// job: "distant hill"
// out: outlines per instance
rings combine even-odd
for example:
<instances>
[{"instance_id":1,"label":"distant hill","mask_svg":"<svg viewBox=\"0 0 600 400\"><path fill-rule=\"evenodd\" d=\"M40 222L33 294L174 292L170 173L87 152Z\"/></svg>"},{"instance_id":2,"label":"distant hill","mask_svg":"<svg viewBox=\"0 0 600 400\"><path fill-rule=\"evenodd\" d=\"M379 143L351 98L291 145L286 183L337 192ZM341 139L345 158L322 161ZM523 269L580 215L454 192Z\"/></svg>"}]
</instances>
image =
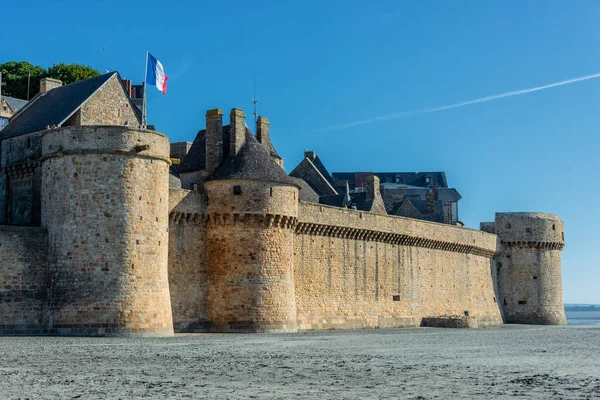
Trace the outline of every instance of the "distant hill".
<instances>
[{"instance_id":1,"label":"distant hill","mask_svg":"<svg viewBox=\"0 0 600 400\"><path fill-rule=\"evenodd\" d=\"M566 303L568 304L564 304L564 307L565 311L600 311L600 305L596 304L578 304Z\"/></svg>"}]
</instances>

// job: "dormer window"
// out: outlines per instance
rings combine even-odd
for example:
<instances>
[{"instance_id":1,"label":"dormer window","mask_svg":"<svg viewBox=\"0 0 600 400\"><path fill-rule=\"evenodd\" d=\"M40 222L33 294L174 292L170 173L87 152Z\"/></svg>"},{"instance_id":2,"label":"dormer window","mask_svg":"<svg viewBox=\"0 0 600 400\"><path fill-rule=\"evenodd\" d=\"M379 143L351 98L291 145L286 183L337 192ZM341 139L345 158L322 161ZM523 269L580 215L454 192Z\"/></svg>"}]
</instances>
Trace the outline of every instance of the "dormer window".
<instances>
[{"instance_id":1,"label":"dormer window","mask_svg":"<svg viewBox=\"0 0 600 400\"><path fill-rule=\"evenodd\" d=\"M425 184L430 184L431 182L431 178L428 176L426 176L425 179Z\"/></svg>"},{"instance_id":2,"label":"dormer window","mask_svg":"<svg viewBox=\"0 0 600 400\"><path fill-rule=\"evenodd\" d=\"M395 183L401 183L401 181L400 177L396 177L395 179Z\"/></svg>"}]
</instances>

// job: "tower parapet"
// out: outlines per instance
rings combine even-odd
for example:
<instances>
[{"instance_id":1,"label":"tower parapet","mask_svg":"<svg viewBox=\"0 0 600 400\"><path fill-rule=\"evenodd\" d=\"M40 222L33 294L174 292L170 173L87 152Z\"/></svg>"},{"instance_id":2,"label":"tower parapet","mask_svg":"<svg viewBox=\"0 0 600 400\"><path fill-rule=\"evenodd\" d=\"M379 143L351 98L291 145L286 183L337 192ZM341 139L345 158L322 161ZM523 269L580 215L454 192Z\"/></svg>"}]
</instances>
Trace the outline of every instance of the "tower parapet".
<instances>
[{"instance_id":1,"label":"tower parapet","mask_svg":"<svg viewBox=\"0 0 600 400\"><path fill-rule=\"evenodd\" d=\"M496 213L494 228L498 238L498 251L495 257L499 300L506 323L520 323L564 325L566 321L562 297L561 251L564 246L564 224L558 216L544 213ZM488 224L485 229L492 229Z\"/></svg>"},{"instance_id":2,"label":"tower parapet","mask_svg":"<svg viewBox=\"0 0 600 400\"><path fill-rule=\"evenodd\" d=\"M50 286L49 290L50 332L65 335L117 336L173 336L173 329L167 270L168 244L168 196L169 138L153 131L136 130L125 127L88 126L63 128L46 132L42 139L42 225L47 228L49 237Z\"/></svg>"}]
</instances>

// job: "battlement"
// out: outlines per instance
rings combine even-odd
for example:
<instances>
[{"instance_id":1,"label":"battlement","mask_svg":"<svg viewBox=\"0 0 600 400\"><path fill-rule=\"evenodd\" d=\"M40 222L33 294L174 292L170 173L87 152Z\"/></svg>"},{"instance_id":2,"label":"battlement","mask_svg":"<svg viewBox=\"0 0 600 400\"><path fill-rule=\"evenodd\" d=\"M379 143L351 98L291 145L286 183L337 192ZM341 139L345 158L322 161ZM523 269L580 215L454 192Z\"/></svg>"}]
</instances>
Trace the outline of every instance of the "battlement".
<instances>
[{"instance_id":1,"label":"battlement","mask_svg":"<svg viewBox=\"0 0 600 400\"><path fill-rule=\"evenodd\" d=\"M509 245L530 246L537 244L547 243L562 248L561 244L564 245L564 226L562 220L556 215L544 213L522 212L517 212L513 213L496 213L495 224L495 232L499 237L502 243Z\"/></svg>"}]
</instances>

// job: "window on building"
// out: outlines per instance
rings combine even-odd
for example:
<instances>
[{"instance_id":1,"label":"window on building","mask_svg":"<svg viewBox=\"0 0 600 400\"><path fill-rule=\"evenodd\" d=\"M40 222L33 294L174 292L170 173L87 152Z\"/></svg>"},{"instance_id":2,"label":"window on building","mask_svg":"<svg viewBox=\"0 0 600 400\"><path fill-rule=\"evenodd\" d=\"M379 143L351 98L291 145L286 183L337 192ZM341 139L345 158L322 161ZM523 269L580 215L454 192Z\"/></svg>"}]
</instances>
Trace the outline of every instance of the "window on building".
<instances>
[{"instance_id":1,"label":"window on building","mask_svg":"<svg viewBox=\"0 0 600 400\"><path fill-rule=\"evenodd\" d=\"M425 177L425 182L426 184L430 184L431 182L431 178L428 176Z\"/></svg>"},{"instance_id":2,"label":"window on building","mask_svg":"<svg viewBox=\"0 0 600 400\"><path fill-rule=\"evenodd\" d=\"M233 194L236 195L241 195L242 193L241 186L239 185L234 185L233 190Z\"/></svg>"},{"instance_id":3,"label":"window on building","mask_svg":"<svg viewBox=\"0 0 600 400\"><path fill-rule=\"evenodd\" d=\"M527 304L527 301L525 300L519 300L518 303L519 305L523 305Z\"/></svg>"},{"instance_id":4,"label":"window on building","mask_svg":"<svg viewBox=\"0 0 600 400\"><path fill-rule=\"evenodd\" d=\"M401 181L400 177L396 177L395 179L395 183L401 183Z\"/></svg>"},{"instance_id":5,"label":"window on building","mask_svg":"<svg viewBox=\"0 0 600 400\"><path fill-rule=\"evenodd\" d=\"M198 190L198 185L199 184L195 183L193 185L193 190L196 191Z\"/></svg>"}]
</instances>

